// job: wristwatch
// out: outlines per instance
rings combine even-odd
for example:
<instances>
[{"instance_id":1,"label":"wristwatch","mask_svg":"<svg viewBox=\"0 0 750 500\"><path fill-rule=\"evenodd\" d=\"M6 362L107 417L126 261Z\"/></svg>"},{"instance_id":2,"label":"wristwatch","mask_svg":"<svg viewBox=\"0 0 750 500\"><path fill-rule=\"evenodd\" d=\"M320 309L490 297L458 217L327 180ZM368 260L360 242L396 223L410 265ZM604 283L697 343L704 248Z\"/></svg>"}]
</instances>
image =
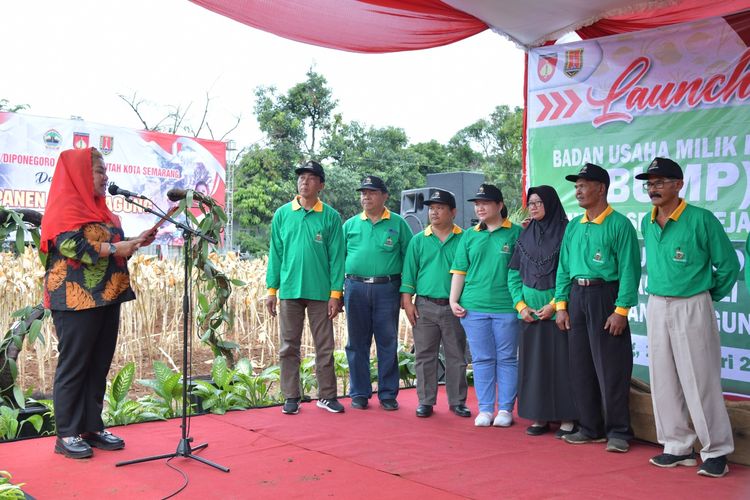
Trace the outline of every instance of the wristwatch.
<instances>
[{"instance_id":1,"label":"wristwatch","mask_svg":"<svg viewBox=\"0 0 750 500\"><path fill-rule=\"evenodd\" d=\"M117 249L115 245L113 243L109 243L109 255L111 256L115 254Z\"/></svg>"}]
</instances>

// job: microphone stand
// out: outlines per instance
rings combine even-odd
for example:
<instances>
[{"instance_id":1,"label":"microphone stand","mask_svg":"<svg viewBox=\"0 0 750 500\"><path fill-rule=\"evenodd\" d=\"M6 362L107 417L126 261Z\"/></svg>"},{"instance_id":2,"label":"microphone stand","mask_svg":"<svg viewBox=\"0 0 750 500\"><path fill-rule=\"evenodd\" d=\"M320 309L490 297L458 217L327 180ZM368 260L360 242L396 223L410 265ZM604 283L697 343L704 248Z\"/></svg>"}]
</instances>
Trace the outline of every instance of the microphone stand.
<instances>
[{"instance_id":1,"label":"microphone stand","mask_svg":"<svg viewBox=\"0 0 750 500\"><path fill-rule=\"evenodd\" d=\"M145 211L163 218L182 230L184 253L184 281L182 306L183 314L183 361L182 366L183 374L182 397L181 438L175 452L119 462L114 465L118 467L143 462L180 457L190 458L225 472L229 473L230 469L193 454L195 452L207 447L209 443L204 443L194 447L191 445L193 438L188 436L187 411L188 362L189 322L192 317L190 313L191 309L189 287L190 268L189 263L193 235L201 238L213 244L217 243L215 239L175 220L167 214L161 214L152 209L132 200L129 195L124 198L132 204L141 208Z\"/></svg>"}]
</instances>

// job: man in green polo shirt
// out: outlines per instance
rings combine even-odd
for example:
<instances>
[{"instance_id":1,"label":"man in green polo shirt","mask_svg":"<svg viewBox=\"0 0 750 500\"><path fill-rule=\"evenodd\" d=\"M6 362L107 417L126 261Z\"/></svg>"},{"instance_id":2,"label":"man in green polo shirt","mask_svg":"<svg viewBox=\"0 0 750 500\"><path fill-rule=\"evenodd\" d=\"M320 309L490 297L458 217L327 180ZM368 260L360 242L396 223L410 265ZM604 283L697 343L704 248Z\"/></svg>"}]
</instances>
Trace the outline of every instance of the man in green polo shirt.
<instances>
[{"instance_id":1,"label":"man in green polo shirt","mask_svg":"<svg viewBox=\"0 0 750 500\"><path fill-rule=\"evenodd\" d=\"M282 411L286 414L298 414L301 397L299 368L301 341L306 310L316 351L316 375L318 382L318 407L338 414L345 409L337 400L337 382L334 370L334 338L332 321L339 312L344 273L344 242L340 216L334 209L320 201L319 194L324 187L325 173L319 162L309 161L296 169L298 194L295 199L279 208L274 215L271 226L271 238L266 278L268 293L266 307L272 316L276 316L277 295L280 300L280 322L281 344L280 352L281 390L286 399Z\"/></svg>"},{"instance_id":2,"label":"man in green polo shirt","mask_svg":"<svg viewBox=\"0 0 750 500\"><path fill-rule=\"evenodd\" d=\"M450 268L463 231L453 222L456 214L455 196L447 190L435 189L428 200L423 203L429 207L430 226L412 238L404 261L401 288L401 303L413 330L419 404L416 411L417 417L428 417L432 415L437 396L438 382L438 359L441 340L444 347L446 390L451 411L460 417L470 417L471 413L465 404L468 387L466 376L466 336L458 318L453 315L449 302L451 279Z\"/></svg>"},{"instance_id":3,"label":"man in green polo shirt","mask_svg":"<svg viewBox=\"0 0 750 500\"><path fill-rule=\"evenodd\" d=\"M567 181L575 182L575 196L585 213L575 218L567 225L560 250L555 296L557 313L556 322L560 329L568 332L571 384L579 416L580 431L562 437L569 444L578 444L607 441L606 451L627 453L633 434L630 424L629 399L630 381L633 361L630 330L627 315L630 307L637 304L637 290L641 273L640 256L636 231L628 218L612 209L606 200L610 179L606 169L587 162L578 174L565 176Z\"/></svg>"},{"instance_id":4,"label":"man in green polo shirt","mask_svg":"<svg viewBox=\"0 0 750 500\"><path fill-rule=\"evenodd\" d=\"M345 280L345 302L348 331L346 350L350 373L350 393L354 409L366 409L372 393L369 364L371 346L374 335L377 348L378 370L378 398L384 410L398 410L399 371L397 355L397 338L400 307L400 292L402 265L412 234L408 225L401 217L384 207L389 193L383 180L375 176L367 176L362 181L359 190L363 212L346 221L343 228L346 243Z\"/></svg>"},{"instance_id":5,"label":"man in green polo shirt","mask_svg":"<svg viewBox=\"0 0 750 500\"><path fill-rule=\"evenodd\" d=\"M721 384L721 348L713 301L719 301L731 291L739 273L739 261L730 241L717 218L709 211L686 203L678 194L684 185L682 168L671 159L656 157L645 172L635 177L643 180L654 207L650 216L642 218L641 229L644 238L648 276L647 324L651 389L658 441L664 446L664 453L651 458L650 462L658 467L695 466L696 462L693 446L696 438L700 439L702 464L697 474L720 478L728 472L726 456L734 451L731 426L724 402Z\"/></svg>"}]
</instances>

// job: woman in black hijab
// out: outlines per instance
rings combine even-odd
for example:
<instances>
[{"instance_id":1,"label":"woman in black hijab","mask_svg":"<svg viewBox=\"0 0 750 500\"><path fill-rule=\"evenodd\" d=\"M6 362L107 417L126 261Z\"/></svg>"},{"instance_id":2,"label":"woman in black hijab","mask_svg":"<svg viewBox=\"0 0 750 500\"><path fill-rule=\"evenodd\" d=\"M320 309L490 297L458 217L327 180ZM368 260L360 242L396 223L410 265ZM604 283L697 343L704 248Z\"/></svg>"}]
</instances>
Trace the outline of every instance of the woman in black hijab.
<instances>
[{"instance_id":1,"label":"woman in black hijab","mask_svg":"<svg viewBox=\"0 0 750 500\"><path fill-rule=\"evenodd\" d=\"M558 329L555 323L554 293L560 246L568 221L566 213L554 188L547 186L530 187L527 196L527 204L530 214L529 221L519 238L509 265L509 286L515 306L522 320L522 329L519 341L518 415L534 421L526 433L535 437L550 431L549 422L561 421L561 425L555 436L559 438L574 432L577 415L569 383L568 339L565 333Z\"/></svg>"}]
</instances>

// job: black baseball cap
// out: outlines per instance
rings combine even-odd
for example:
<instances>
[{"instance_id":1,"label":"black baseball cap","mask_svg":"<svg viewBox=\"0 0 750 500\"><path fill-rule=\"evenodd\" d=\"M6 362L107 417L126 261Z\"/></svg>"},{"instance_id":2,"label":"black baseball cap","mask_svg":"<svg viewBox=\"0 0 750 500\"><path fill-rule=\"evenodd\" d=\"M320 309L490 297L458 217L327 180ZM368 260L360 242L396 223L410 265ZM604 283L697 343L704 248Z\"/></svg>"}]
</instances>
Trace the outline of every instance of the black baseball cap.
<instances>
[{"instance_id":1,"label":"black baseball cap","mask_svg":"<svg viewBox=\"0 0 750 500\"><path fill-rule=\"evenodd\" d=\"M298 176L303 173L308 172L318 176L321 180L321 182L325 183L325 173L321 164L314 160L310 160L296 169L295 168L295 172Z\"/></svg>"},{"instance_id":2,"label":"black baseball cap","mask_svg":"<svg viewBox=\"0 0 750 500\"><path fill-rule=\"evenodd\" d=\"M376 176L368 175L361 182L361 186L356 191L370 190L381 191L385 193L388 193L387 187L382 179Z\"/></svg>"},{"instance_id":3,"label":"black baseball cap","mask_svg":"<svg viewBox=\"0 0 750 500\"><path fill-rule=\"evenodd\" d=\"M480 200L493 201L498 203L503 201L503 197L500 189L494 185L490 184L483 183L479 187L477 191L473 198L466 200L469 201L476 201Z\"/></svg>"},{"instance_id":4,"label":"black baseball cap","mask_svg":"<svg viewBox=\"0 0 750 500\"><path fill-rule=\"evenodd\" d=\"M429 199L424 201L424 205L429 205L437 203L442 204L448 205L452 209L456 208L456 203L454 195L450 192L446 190L441 189L433 188Z\"/></svg>"},{"instance_id":5,"label":"black baseball cap","mask_svg":"<svg viewBox=\"0 0 750 500\"><path fill-rule=\"evenodd\" d=\"M648 167L646 171L635 176L636 179L643 180L649 179L652 176L658 176L673 179L683 179L683 172L679 164L668 158L655 157Z\"/></svg>"},{"instance_id":6,"label":"black baseball cap","mask_svg":"<svg viewBox=\"0 0 750 500\"><path fill-rule=\"evenodd\" d=\"M565 179L572 182L575 182L580 179L601 182L608 188L610 184L610 178L608 172L600 166L590 163L586 163L581 169L578 174L571 175L567 175Z\"/></svg>"}]
</instances>

